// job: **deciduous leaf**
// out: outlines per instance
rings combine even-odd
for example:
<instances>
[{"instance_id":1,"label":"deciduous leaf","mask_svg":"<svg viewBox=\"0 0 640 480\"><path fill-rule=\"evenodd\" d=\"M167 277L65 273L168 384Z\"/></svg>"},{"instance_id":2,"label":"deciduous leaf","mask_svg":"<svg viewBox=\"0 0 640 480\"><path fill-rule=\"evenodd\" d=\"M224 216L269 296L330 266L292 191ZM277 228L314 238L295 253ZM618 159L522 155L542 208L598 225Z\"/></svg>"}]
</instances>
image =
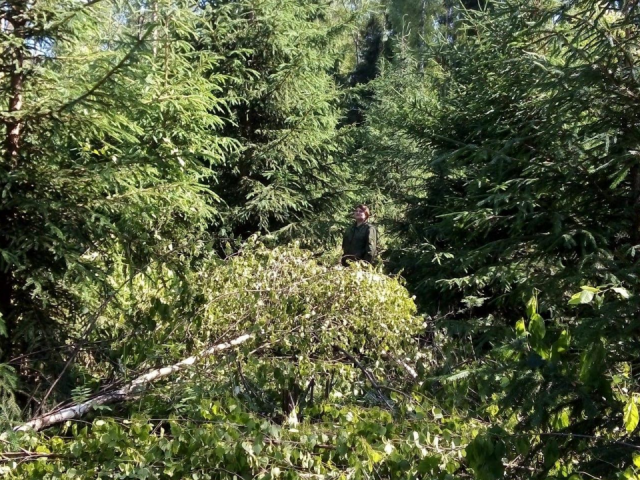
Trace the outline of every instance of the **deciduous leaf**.
<instances>
[{"instance_id":1,"label":"deciduous leaf","mask_svg":"<svg viewBox=\"0 0 640 480\"><path fill-rule=\"evenodd\" d=\"M626 299L630 298L630 294L628 290L622 287L614 287L611 289L623 298Z\"/></svg>"},{"instance_id":2,"label":"deciduous leaf","mask_svg":"<svg viewBox=\"0 0 640 480\"><path fill-rule=\"evenodd\" d=\"M538 306L537 302L537 298L533 295L529 300L526 305L526 313L528 318L532 318L532 317L537 311Z\"/></svg>"},{"instance_id":3,"label":"deciduous leaf","mask_svg":"<svg viewBox=\"0 0 640 480\"><path fill-rule=\"evenodd\" d=\"M581 292L574 294L568 302L570 305L587 304L591 303L594 297L594 292L587 290L582 290Z\"/></svg>"},{"instance_id":4,"label":"deciduous leaf","mask_svg":"<svg viewBox=\"0 0 640 480\"><path fill-rule=\"evenodd\" d=\"M624 415L623 419L625 428L628 433L630 433L634 431L638 425L639 421L639 414L637 406L633 398L630 398L625 406L624 411Z\"/></svg>"},{"instance_id":5,"label":"deciduous leaf","mask_svg":"<svg viewBox=\"0 0 640 480\"><path fill-rule=\"evenodd\" d=\"M534 338L537 340L541 340L545 337L546 331L544 319L537 313L532 316L529 325L529 330Z\"/></svg>"},{"instance_id":6,"label":"deciduous leaf","mask_svg":"<svg viewBox=\"0 0 640 480\"><path fill-rule=\"evenodd\" d=\"M600 292L601 291L597 288L589 286L581 286L582 291L587 291L596 294Z\"/></svg>"}]
</instances>

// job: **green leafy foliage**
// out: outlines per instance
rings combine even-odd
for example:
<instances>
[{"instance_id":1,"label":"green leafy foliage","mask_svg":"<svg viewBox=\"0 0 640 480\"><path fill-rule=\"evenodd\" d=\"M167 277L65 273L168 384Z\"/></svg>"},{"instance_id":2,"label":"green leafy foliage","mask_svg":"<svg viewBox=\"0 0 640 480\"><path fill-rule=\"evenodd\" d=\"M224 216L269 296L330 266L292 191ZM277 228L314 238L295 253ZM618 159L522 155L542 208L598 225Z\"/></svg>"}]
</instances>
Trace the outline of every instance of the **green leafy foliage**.
<instances>
[{"instance_id":1,"label":"green leafy foliage","mask_svg":"<svg viewBox=\"0 0 640 480\"><path fill-rule=\"evenodd\" d=\"M581 282L604 284L632 281L627 268L635 240L632 205L635 193L630 177L612 186L610 179L621 169L627 170L635 149L635 136L624 126L638 105L622 91L635 86L631 67L622 60L627 54L623 44L610 45L608 38L636 34L631 26L637 13L622 14L591 2L580 2L568 13L551 3L545 7L498 1L486 13L468 13L467 23L476 34L459 35L451 46L436 44L423 76L407 77L406 67L400 63L380 84L378 99L369 118L368 158L376 158L373 167L387 185L386 191L399 201L405 213L392 221L399 238L398 254L390 256L395 268L401 269L424 299L440 296L439 309L449 312L466 296L485 297L515 315L522 301L536 288L555 293L552 302L561 303L563 292ZM614 80L603 73L615 63ZM424 305L436 311L437 305ZM606 208L591 208L596 203Z\"/></svg>"},{"instance_id":2,"label":"green leafy foliage","mask_svg":"<svg viewBox=\"0 0 640 480\"><path fill-rule=\"evenodd\" d=\"M0 473L10 478L266 478L609 479L638 479L638 353L640 349L637 250L640 238L640 169L638 165L638 5L635 1L415 0L348 1L287 0L98 2L0 1L0 119L4 127L0 153L0 419ZM338 252L313 253L283 242L296 237L302 245L332 247L350 203L371 202L387 247L384 266L407 281L366 265L338 266ZM15 433L10 428L59 405L88 402L164 365L172 373L45 431ZM216 344L249 333L251 340L174 371L171 366ZM253 233L268 233L261 245Z\"/></svg>"},{"instance_id":3,"label":"green leafy foliage","mask_svg":"<svg viewBox=\"0 0 640 480\"><path fill-rule=\"evenodd\" d=\"M458 408L503 429L498 438L507 446L500 459L491 459L491 445L499 440L485 433L470 445L469 464L478 478L500 477L517 478L636 478L630 455L637 442L634 410L637 387L633 371L637 362L637 287L638 199L637 136L633 127L639 106L635 97L637 52L631 45L638 35L636 2L532 2L506 0L487 3L486 9L453 12L456 20L446 41L428 41L429 52L422 74L411 62L398 58L373 85L374 95L365 126L360 133L371 177L393 203L385 212L385 222L394 239L386 258L392 270L402 272L421 309L432 316L427 338L443 349L423 358L438 398L450 408Z\"/></svg>"},{"instance_id":4,"label":"green leafy foliage","mask_svg":"<svg viewBox=\"0 0 640 480\"><path fill-rule=\"evenodd\" d=\"M635 399L631 398L628 402L624 409L624 420L625 428L629 434L634 431L638 425L639 419L638 409L636 404Z\"/></svg>"},{"instance_id":5,"label":"green leafy foliage","mask_svg":"<svg viewBox=\"0 0 640 480\"><path fill-rule=\"evenodd\" d=\"M309 253L293 248L268 250L259 245L245 247L241 254L227 261L212 260L181 281L196 286L192 297L179 290L168 290L151 281L132 286L144 315L156 316L157 302L147 300L155 296L175 314L158 321L152 337L128 334L127 346L136 352L137 364L129 369L140 369L159 355L153 348L167 348L159 339L169 330L180 338L193 340L190 349L198 350L216 339L247 331L255 333L255 342L240 350L202 365L155 387L114 415L97 411L91 424L71 422L49 433L5 434L2 449L4 473L10 478L68 478L73 475L118 478L166 478L170 477L227 478L246 475L258 476L353 475L359 478L424 474L440 479L460 468L462 449L476 425L460 423L450 419L419 390L412 392L412 382L393 357L414 363L418 350L414 335L423 327L411 298L399 282L367 267L353 266L348 268L311 260ZM34 456L13 463L9 452L23 448ZM164 361L189 353L170 349L163 354ZM194 310L192 316L174 315L187 307ZM96 375L105 368L95 363Z\"/></svg>"}]
</instances>

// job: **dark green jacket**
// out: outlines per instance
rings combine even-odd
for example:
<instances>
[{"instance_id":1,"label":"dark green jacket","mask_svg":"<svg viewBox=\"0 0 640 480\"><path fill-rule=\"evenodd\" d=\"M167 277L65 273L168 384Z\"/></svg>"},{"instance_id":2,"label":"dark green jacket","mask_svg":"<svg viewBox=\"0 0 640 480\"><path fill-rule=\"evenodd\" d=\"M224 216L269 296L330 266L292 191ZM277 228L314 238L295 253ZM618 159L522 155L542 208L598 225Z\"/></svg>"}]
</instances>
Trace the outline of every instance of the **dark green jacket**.
<instances>
[{"instance_id":1,"label":"dark green jacket","mask_svg":"<svg viewBox=\"0 0 640 480\"><path fill-rule=\"evenodd\" d=\"M364 260L370 263L374 262L377 252L377 233L375 227L367 222L358 226L354 224L347 229L344 235L342 245L343 255L341 264L346 265L348 260Z\"/></svg>"}]
</instances>

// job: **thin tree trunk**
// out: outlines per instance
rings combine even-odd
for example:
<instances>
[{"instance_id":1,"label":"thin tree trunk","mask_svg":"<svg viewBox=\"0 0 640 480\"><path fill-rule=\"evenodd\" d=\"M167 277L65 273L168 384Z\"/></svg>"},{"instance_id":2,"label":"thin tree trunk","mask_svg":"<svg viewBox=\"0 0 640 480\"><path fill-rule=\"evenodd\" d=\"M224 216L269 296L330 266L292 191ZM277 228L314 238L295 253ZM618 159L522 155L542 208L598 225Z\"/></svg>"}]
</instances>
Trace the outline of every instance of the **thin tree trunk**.
<instances>
[{"instance_id":1,"label":"thin tree trunk","mask_svg":"<svg viewBox=\"0 0 640 480\"><path fill-rule=\"evenodd\" d=\"M446 30L448 33L448 38L449 42L454 43L456 38L455 25L455 13L453 3L455 3L451 0L447 0L445 3L445 10L446 8L445 19Z\"/></svg>"},{"instance_id":2,"label":"thin tree trunk","mask_svg":"<svg viewBox=\"0 0 640 480\"><path fill-rule=\"evenodd\" d=\"M8 117L5 121L6 132L5 141L5 161L8 168L15 168L18 164L20 153L21 136L23 124L19 116L23 106L24 72L23 71L25 55L24 36L25 20L25 5L20 1L19 3L9 3L6 17L7 27L17 45L9 49L8 56L11 61L9 75L9 94Z\"/></svg>"},{"instance_id":3,"label":"thin tree trunk","mask_svg":"<svg viewBox=\"0 0 640 480\"><path fill-rule=\"evenodd\" d=\"M424 64L425 42L426 13L426 4L427 0L421 0L420 12L418 34L418 45L419 65L418 69L420 74L424 74Z\"/></svg>"},{"instance_id":4,"label":"thin tree trunk","mask_svg":"<svg viewBox=\"0 0 640 480\"><path fill-rule=\"evenodd\" d=\"M80 418L97 406L120 402L133 397L140 393L149 385L160 379L197 363L203 359L246 342L253 338L253 334L245 334L228 342L217 344L193 356L187 358L175 364L152 370L138 377L120 388L104 393L82 403L71 406L49 414L38 417L14 429L16 431L26 431L31 429L38 431L53 425L72 419Z\"/></svg>"},{"instance_id":5,"label":"thin tree trunk","mask_svg":"<svg viewBox=\"0 0 640 480\"><path fill-rule=\"evenodd\" d=\"M632 202L633 200L632 213L633 217L632 224L631 240L633 245L638 245L640 242L640 168L636 163L631 170L632 192Z\"/></svg>"},{"instance_id":6,"label":"thin tree trunk","mask_svg":"<svg viewBox=\"0 0 640 480\"><path fill-rule=\"evenodd\" d=\"M151 22L154 26L153 29L153 40L152 44L153 58L157 57L158 35L158 30L157 26L158 18L158 1L153 2Z\"/></svg>"},{"instance_id":7,"label":"thin tree trunk","mask_svg":"<svg viewBox=\"0 0 640 480\"><path fill-rule=\"evenodd\" d=\"M5 363L10 359L12 354L13 336L15 329L12 307L12 299L13 283L12 272L9 270L5 272L0 270L0 314L5 327L6 335L2 339L0 355L0 363Z\"/></svg>"},{"instance_id":8,"label":"thin tree trunk","mask_svg":"<svg viewBox=\"0 0 640 480\"><path fill-rule=\"evenodd\" d=\"M636 160L630 171L631 181L631 215L632 213L630 238L633 245L638 245L640 242L640 166ZM639 0L625 0L622 9L625 16L629 17L633 15ZM634 68L633 57L626 52L623 52L625 66L631 73ZM631 134L634 130L633 126L628 125L626 118L623 128L623 136L625 137ZM633 34L632 27L627 27L626 32L627 38L631 38ZM626 49L624 45L619 48Z\"/></svg>"},{"instance_id":9,"label":"thin tree trunk","mask_svg":"<svg viewBox=\"0 0 640 480\"><path fill-rule=\"evenodd\" d=\"M3 168L7 175L18 166L20 161L23 124L20 115L23 108L23 95L25 76L24 69L25 52L26 2L13 2L8 3L3 26L7 35L15 42L5 54L9 61L9 83L7 116L4 121L5 127ZM0 357L0 361L5 361L10 358L15 319L12 310L13 277L11 265L5 265L0 270L0 309L6 329L6 335ZM12 219L12 213L6 206L0 203L0 232L6 232L10 230L9 223ZM5 233L0 235L0 249L7 249L10 245Z\"/></svg>"}]
</instances>

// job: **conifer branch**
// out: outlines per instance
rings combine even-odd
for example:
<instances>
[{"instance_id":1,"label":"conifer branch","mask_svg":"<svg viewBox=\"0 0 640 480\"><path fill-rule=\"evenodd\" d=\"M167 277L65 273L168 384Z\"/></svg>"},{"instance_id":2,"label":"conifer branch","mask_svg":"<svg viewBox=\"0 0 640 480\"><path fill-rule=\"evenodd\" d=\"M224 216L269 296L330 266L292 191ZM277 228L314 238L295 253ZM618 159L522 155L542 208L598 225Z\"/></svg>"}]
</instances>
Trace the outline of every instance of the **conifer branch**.
<instances>
[{"instance_id":1,"label":"conifer branch","mask_svg":"<svg viewBox=\"0 0 640 480\"><path fill-rule=\"evenodd\" d=\"M114 66L97 82L86 92L75 99L59 107L54 113L59 113L81 102L93 94L103 85L119 70L125 65L153 31L156 27L152 24L147 30L136 42L135 44L119 62Z\"/></svg>"}]
</instances>

